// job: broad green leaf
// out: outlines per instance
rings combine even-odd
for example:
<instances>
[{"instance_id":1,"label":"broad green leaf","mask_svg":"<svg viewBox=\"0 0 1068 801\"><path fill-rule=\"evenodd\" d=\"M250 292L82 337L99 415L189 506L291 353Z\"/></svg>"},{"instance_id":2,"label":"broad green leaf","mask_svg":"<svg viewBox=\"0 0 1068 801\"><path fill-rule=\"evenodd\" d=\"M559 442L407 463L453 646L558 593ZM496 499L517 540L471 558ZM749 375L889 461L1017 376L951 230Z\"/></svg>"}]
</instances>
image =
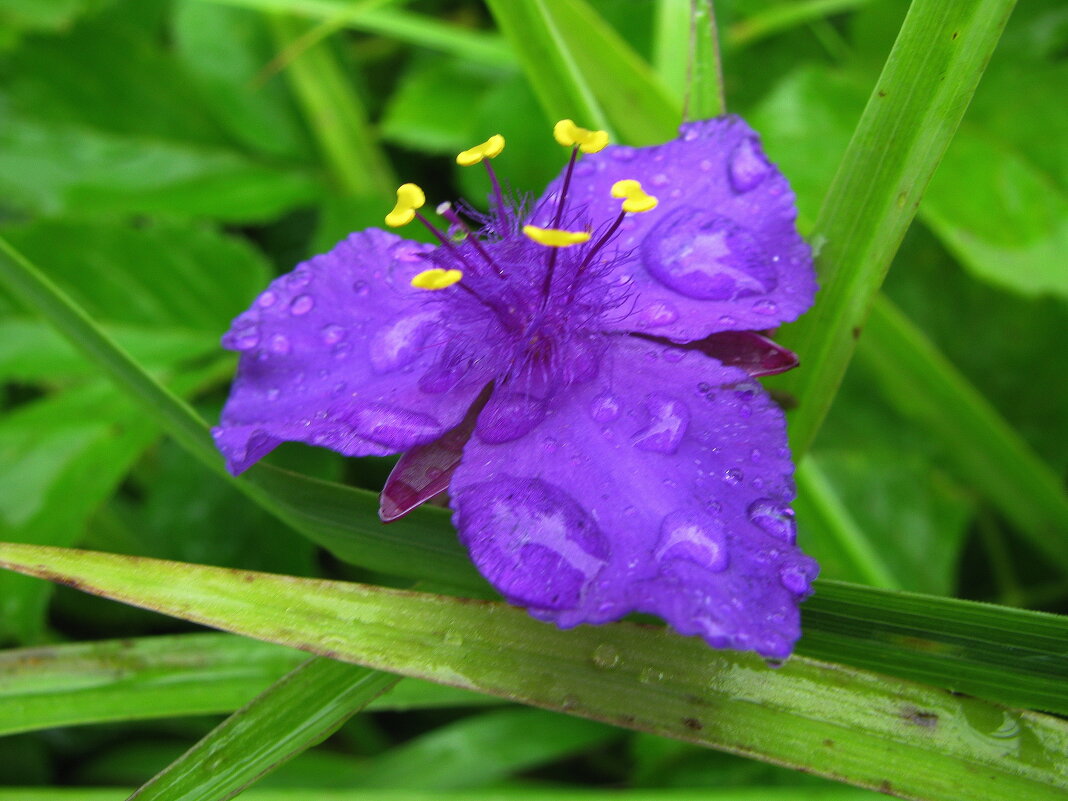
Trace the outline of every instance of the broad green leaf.
<instances>
[{"instance_id":1,"label":"broad green leaf","mask_svg":"<svg viewBox=\"0 0 1068 801\"><path fill-rule=\"evenodd\" d=\"M580 72L573 44L565 36L554 16L555 0L488 0L488 6L500 30L516 53L523 71L546 114L553 120L571 118L581 127L611 131L608 117L602 105L597 101L589 77Z\"/></svg>"},{"instance_id":2,"label":"broad green leaf","mask_svg":"<svg viewBox=\"0 0 1068 801\"><path fill-rule=\"evenodd\" d=\"M489 130L481 125L482 120L470 112L477 110L487 94L509 76L461 60L436 57L418 61L405 73L397 90L390 98L380 125L382 138L389 142L419 151L453 156L498 132L497 128ZM495 123L502 126L509 121L505 116ZM505 137L511 153L511 137Z\"/></svg>"},{"instance_id":3,"label":"broad green leaf","mask_svg":"<svg viewBox=\"0 0 1068 801\"><path fill-rule=\"evenodd\" d=\"M308 657L302 652L231 635L211 633L152 637L58 645L0 651L0 735L65 726L233 712ZM412 679L404 679L371 704L374 709L393 711L500 704L500 699Z\"/></svg>"},{"instance_id":4,"label":"broad green leaf","mask_svg":"<svg viewBox=\"0 0 1068 801\"><path fill-rule=\"evenodd\" d=\"M349 717L397 682L398 677L345 663L321 658L304 662L228 718L175 761L130 796L131 800L154 801L225 801L299 753L319 743L339 728Z\"/></svg>"},{"instance_id":5,"label":"broad green leaf","mask_svg":"<svg viewBox=\"0 0 1068 801\"><path fill-rule=\"evenodd\" d=\"M5 208L21 212L53 216L103 217L139 213L155 213L189 217L208 216L232 222L246 222L273 218L283 211L313 199L320 192L317 182L305 171L260 164L225 148L126 136L75 125L60 126L9 116L0 130L0 190Z\"/></svg>"},{"instance_id":6,"label":"broad green leaf","mask_svg":"<svg viewBox=\"0 0 1068 801\"><path fill-rule=\"evenodd\" d=\"M373 667L520 700L527 703L794 766L851 783L925 799L1056 799L1068 789L1068 724L1054 717L1006 709L984 701L798 656L776 670L750 655L711 650L702 642L663 630L623 623L562 632L501 604L475 603L426 594L45 547L8 544L0 547L0 563L9 568L199 622Z\"/></svg>"},{"instance_id":7,"label":"broad green leaf","mask_svg":"<svg viewBox=\"0 0 1068 801\"><path fill-rule=\"evenodd\" d=\"M301 159L310 153L310 144L302 129L291 100L278 80L263 82L260 72L276 53L263 18L250 10L188 0L181 0L174 9L173 27L178 58L192 79L204 108L230 137L256 152L280 159Z\"/></svg>"},{"instance_id":8,"label":"broad green leaf","mask_svg":"<svg viewBox=\"0 0 1068 801\"><path fill-rule=\"evenodd\" d=\"M801 405L791 424L791 438L796 456L806 452L829 408L854 350L856 329L863 324L869 306L925 190L965 110L1014 4L1013 0L915 0L815 221L815 234L824 244L818 263L822 287L815 307L799 321L782 330L781 341L799 353L807 366L784 377L780 384L797 396Z\"/></svg>"}]
</instances>

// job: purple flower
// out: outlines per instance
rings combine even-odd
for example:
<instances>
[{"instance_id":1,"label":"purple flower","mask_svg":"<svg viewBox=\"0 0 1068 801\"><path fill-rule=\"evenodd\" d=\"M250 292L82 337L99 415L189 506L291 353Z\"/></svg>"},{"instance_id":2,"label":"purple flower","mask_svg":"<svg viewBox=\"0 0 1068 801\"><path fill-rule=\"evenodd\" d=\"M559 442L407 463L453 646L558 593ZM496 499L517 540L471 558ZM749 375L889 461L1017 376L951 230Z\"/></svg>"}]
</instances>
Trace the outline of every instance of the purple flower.
<instances>
[{"instance_id":1,"label":"purple flower","mask_svg":"<svg viewBox=\"0 0 1068 801\"><path fill-rule=\"evenodd\" d=\"M751 650L771 659L787 657L800 633L798 604L809 592L818 567L795 546L792 470L782 413L753 377L794 366L792 355L756 333L794 319L810 305L816 288L809 250L796 232L793 196L785 179L764 156L757 135L737 117L684 124L679 138L652 148L604 147L603 135L560 123L557 140L574 148L568 168L528 210L505 202L496 179L488 216L463 208L475 232L451 206L437 209L450 225L436 248L375 229L359 232L277 280L234 323L223 344L242 353L237 377L215 436L231 470L240 473L283 441L299 441L355 456L404 453L383 494L383 519L392 519L448 487L456 527L476 566L507 600L560 627L613 621L635 611L659 615L682 634L702 636L711 646ZM407 183L388 222L396 226L419 216L423 192ZM457 158L463 164L481 163L500 152L504 140L496 137Z\"/></svg>"}]
</instances>

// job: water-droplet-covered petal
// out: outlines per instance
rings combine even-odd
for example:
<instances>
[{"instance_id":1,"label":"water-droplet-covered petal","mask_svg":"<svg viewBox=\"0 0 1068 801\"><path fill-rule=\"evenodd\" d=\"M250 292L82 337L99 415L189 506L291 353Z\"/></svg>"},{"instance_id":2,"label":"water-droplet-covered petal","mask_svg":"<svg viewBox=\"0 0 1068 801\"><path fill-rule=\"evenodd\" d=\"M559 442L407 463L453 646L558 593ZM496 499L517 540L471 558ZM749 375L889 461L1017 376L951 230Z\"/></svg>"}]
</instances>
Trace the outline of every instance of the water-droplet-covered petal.
<instances>
[{"instance_id":1,"label":"water-droplet-covered petal","mask_svg":"<svg viewBox=\"0 0 1068 801\"><path fill-rule=\"evenodd\" d=\"M492 377L485 364L474 367L447 360L448 342L440 335L435 300L429 293L410 287L411 277L426 268L429 247L374 229L350 235L329 252L315 257L274 281L233 324L222 343L241 354L238 372L214 436L232 471L241 472L285 440L327 447L349 456L392 454L435 440L460 423L475 397ZM434 378L445 369L451 376L447 386Z\"/></svg>"},{"instance_id":2,"label":"water-droplet-covered petal","mask_svg":"<svg viewBox=\"0 0 1068 801\"><path fill-rule=\"evenodd\" d=\"M794 491L783 414L743 369L723 365L702 353L626 336L613 337L595 378L552 396L548 413L525 436L509 440L472 434L450 487L458 532L480 570L511 602L527 607L534 616L564 627L615 620L634 611L658 615L683 634L701 636L713 646L754 651L773 660L787 657L800 634L799 603L809 592L818 567L796 547L793 514L789 507Z\"/></svg>"},{"instance_id":3,"label":"water-droplet-covered petal","mask_svg":"<svg viewBox=\"0 0 1068 801\"><path fill-rule=\"evenodd\" d=\"M653 211L629 216L616 239L604 249L601 260L611 265L610 281L615 274L632 292L631 314L615 323L613 330L651 333L677 341L697 340L724 330L764 330L795 319L812 304L816 286L810 249L796 231L794 196L784 176L765 157L757 134L739 117L729 116L683 124L680 137L659 146L641 148L607 147L600 153L584 156L568 191L568 207L588 214L594 229L611 224L620 210L611 197L611 186L620 179L636 179L660 200ZM554 212L555 204L542 201L532 223L543 224ZM561 182L559 178L548 187L543 199L557 195Z\"/></svg>"}]
</instances>

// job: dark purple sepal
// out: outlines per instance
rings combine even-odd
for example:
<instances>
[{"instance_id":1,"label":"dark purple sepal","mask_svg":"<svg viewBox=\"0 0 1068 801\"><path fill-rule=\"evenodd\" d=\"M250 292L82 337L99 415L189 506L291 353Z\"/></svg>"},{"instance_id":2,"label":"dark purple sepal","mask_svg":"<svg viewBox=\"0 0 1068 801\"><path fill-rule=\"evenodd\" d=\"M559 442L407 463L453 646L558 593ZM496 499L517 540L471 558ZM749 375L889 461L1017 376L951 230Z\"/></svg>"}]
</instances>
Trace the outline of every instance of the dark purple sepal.
<instances>
[{"instance_id":1,"label":"dark purple sepal","mask_svg":"<svg viewBox=\"0 0 1068 801\"><path fill-rule=\"evenodd\" d=\"M403 453L387 479L380 495L379 519L385 523L393 522L405 516L419 506L447 490L453 473L461 461L463 450L474 429L480 412L485 405L489 392L484 392L471 408L462 422L436 440L416 447Z\"/></svg>"},{"instance_id":2,"label":"dark purple sepal","mask_svg":"<svg viewBox=\"0 0 1068 801\"><path fill-rule=\"evenodd\" d=\"M739 367L753 377L774 375L788 371L799 365L798 355L759 333L750 331L724 331L685 345L687 349L697 350L720 361L723 365Z\"/></svg>"}]
</instances>

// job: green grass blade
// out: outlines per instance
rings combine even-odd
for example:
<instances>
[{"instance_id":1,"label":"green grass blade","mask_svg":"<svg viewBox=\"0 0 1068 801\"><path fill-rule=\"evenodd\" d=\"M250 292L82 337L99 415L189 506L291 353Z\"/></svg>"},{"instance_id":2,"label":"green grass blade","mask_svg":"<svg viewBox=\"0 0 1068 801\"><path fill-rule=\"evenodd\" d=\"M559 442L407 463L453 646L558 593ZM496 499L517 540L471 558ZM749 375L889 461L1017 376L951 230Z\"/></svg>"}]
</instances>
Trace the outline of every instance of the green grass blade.
<instances>
[{"instance_id":1,"label":"green grass blade","mask_svg":"<svg viewBox=\"0 0 1068 801\"><path fill-rule=\"evenodd\" d=\"M734 47L743 47L797 26L822 19L830 15L847 11L868 4L871 0L788 0L760 10L732 25L727 32L727 42Z\"/></svg>"},{"instance_id":2,"label":"green grass blade","mask_svg":"<svg viewBox=\"0 0 1068 801\"><path fill-rule=\"evenodd\" d=\"M323 159L336 183L346 194L359 197L381 197L385 203L398 185L392 169L370 126L365 112L328 43L320 42L305 49L287 65L286 74L323 155ZM272 27L280 47L286 47L307 32L306 24L287 15L271 16Z\"/></svg>"},{"instance_id":3,"label":"green grass blade","mask_svg":"<svg viewBox=\"0 0 1068 801\"><path fill-rule=\"evenodd\" d=\"M0 736L55 727L233 712L307 658L306 653L227 634L210 633L148 637L0 651ZM498 704L498 699L406 678L370 704L373 709L393 711Z\"/></svg>"},{"instance_id":4,"label":"green grass blade","mask_svg":"<svg viewBox=\"0 0 1068 801\"><path fill-rule=\"evenodd\" d=\"M608 121L623 142L634 145L657 144L675 136L681 119L678 105L645 60L584 0L545 0L544 5L548 10L555 27L572 58L577 75L557 75L556 80L568 80L586 84L603 109ZM569 60L562 58L551 63L569 64Z\"/></svg>"},{"instance_id":5,"label":"green grass blade","mask_svg":"<svg viewBox=\"0 0 1068 801\"><path fill-rule=\"evenodd\" d=\"M241 801L521 801L664 801L874 801L871 792L843 787L801 787L773 787L612 790L580 790L568 788L565 796L559 790L538 788L468 789L462 791L373 789L355 789L334 790L317 788L253 789L241 794ZM34 788L0 788L0 801L124 801L129 796L123 789L58 787L46 789Z\"/></svg>"},{"instance_id":6,"label":"green grass blade","mask_svg":"<svg viewBox=\"0 0 1068 801\"><path fill-rule=\"evenodd\" d=\"M844 568L850 572L839 575L877 588L898 589L900 585L877 551L872 545L835 492L833 486L815 461L810 456L798 466L795 476L798 488L798 497L794 504L799 519L809 521L810 530L818 533L818 541L814 537L800 543L809 554L821 561L823 551L832 551L837 558L845 563Z\"/></svg>"},{"instance_id":7,"label":"green grass blade","mask_svg":"<svg viewBox=\"0 0 1068 801\"><path fill-rule=\"evenodd\" d=\"M301 752L321 742L373 699L397 683L399 677L329 659L313 658L293 670L227 719L164 770L130 796L131 801L225 801Z\"/></svg>"},{"instance_id":8,"label":"green grass blade","mask_svg":"<svg viewBox=\"0 0 1068 801\"><path fill-rule=\"evenodd\" d=\"M577 66L576 57L550 11L555 0L487 0L487 4L499 28L518 57L520 65L549 120L571 118L581 127L606 130L612 133L607 115L595 98L593 90Z\"/></svg>"},{"instance_id":9,"label":"green grass blade","mask_svg":"<svg viewBox=\"0 0 1068 801\"><path fill-rule=\"evenodd\" d=\"M267 12L283 12L343 27L392 38L405 43L445 53L494 67L515 69L516 58L499 35L448 24L434 18L397 9L354 9L351 0L203 0L201 1L246 8Z\"/></svg>"},{"instance_id":10,"label":"green grass blade","mask_svg":"<svg viewBox=\"0 0 1068 801\"><path fill-rule=\"evenodd\" d=\"M718 29L715 17L713 0L691 0L690 76L684 115L685 120L707 119L726 113L726 105Z\"/></svg>"},{"instance_id":11,"label":"green grass blade","mask_svg":"<svg viewBox=\"0 0 1068 801\"><path fill-rule=\"evenodd\" d=\"M797 396L801 404L791 423L791 441L798 459L808 448L833 401L871 303L928 184L965 111L1014 4L1014 0L915 0L821 207L814 234L824 244L818 260L822 288L813 309L798 322L782 330L780 341L800 354L805 367L786 376L778 384Z\"/></svg>"},{"instance_id":12,"label":"green grass blade","mask_svg":"<svg viewBox=\"0 0 1068 801\"><path fill-rule=\"evenodd\" d=\"M945 452L968 483L986 495L1041 554L1068 571L1068 497L1055 473L1029 448L989 403L903 314L884 296L875 301L857 354L861 364L895 407L927 428L944 446Z\"/></svg>"},{"instance_id":13,"label":"green grass blade","mask_svg":"<svg viewBox=\"0 0 1068 801\"><path fill-rule=\"evenodd\" d=\"M301 652L239 638L213 634L198 634L21 649L0 652L0 735L51 727L113 721L228 712L247 702L251 696L306 658Z\"/></svg>"},{"instance_id":14,"label":"green grass blade","mask_svg":"<svg viewBox=\"0 0 1068 801\"><path fill-rule=\"evenodd\" d=\"M502 604L464 601L426 594L63 549L8 544L0 547L0 563L12 569L213 626L389 671L424 678L795 767L851 783L921 799L1060 799L1068 789L1068 724L1058 718L1006 709L981 700L798 656L776 670L751 655L711 650L703 642L651 627L623 623L561 631Z\"/></svg>"},{"instance_id":15,"label":"green grass blade","mask_svg":"<svg viewBox=\"0 0 1068 801\"><path fill-rule=\"evenodd\" d=\"M817 583L817 593L803 605L804 634L797 651L809 657L836 661L998 701L1005 704L1068 714L1068 662L1065 658L1065 645L1068 641L1068 617L980 603L826 581Z\"/></svg>"}]
</instances>

